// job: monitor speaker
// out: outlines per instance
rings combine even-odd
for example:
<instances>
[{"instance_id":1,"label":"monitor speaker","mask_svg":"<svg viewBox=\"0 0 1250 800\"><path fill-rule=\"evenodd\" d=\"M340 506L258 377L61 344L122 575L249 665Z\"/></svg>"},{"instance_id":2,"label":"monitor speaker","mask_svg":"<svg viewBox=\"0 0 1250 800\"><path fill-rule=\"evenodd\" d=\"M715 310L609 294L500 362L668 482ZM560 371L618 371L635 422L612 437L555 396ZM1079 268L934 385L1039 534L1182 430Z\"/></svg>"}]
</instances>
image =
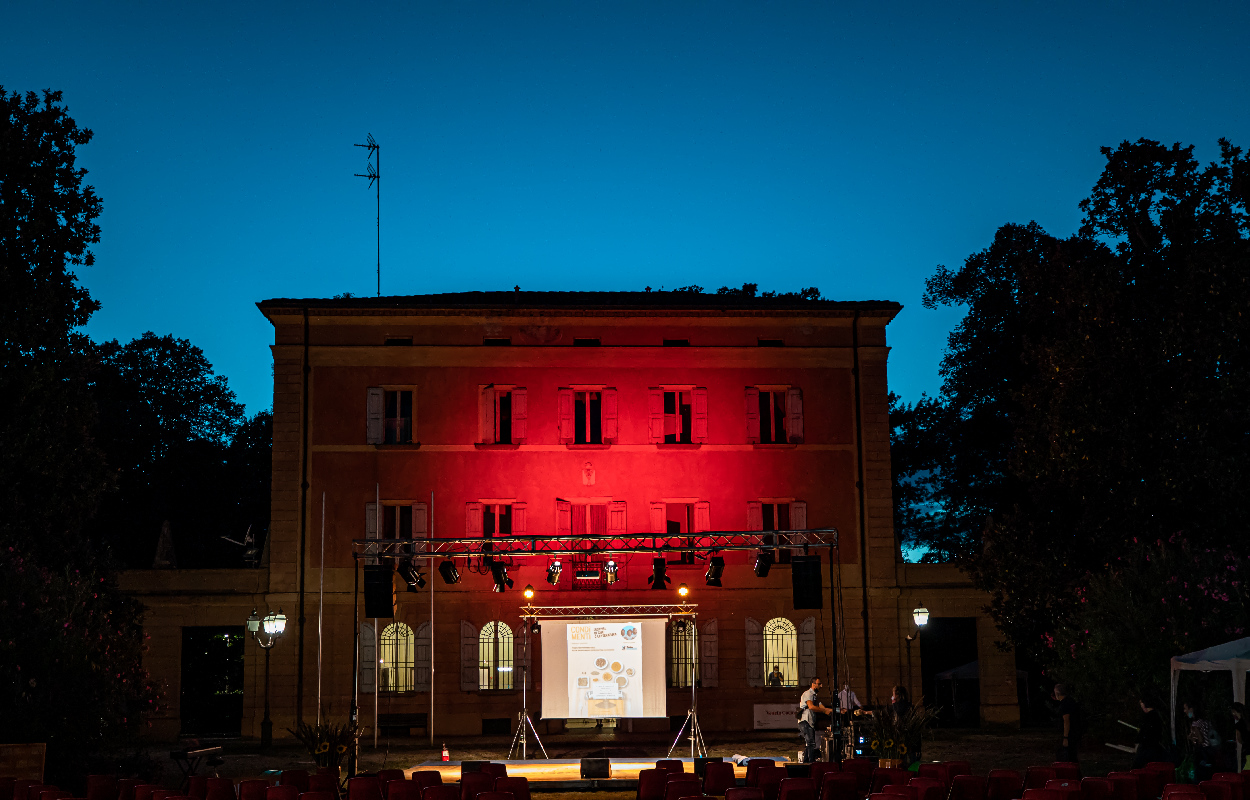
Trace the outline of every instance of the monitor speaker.
<instances>
[{"instance_id":1,"label":"monitor speaker","mask_svg":"<svg viewBox=\"0 0 1250 800\"><path fill-rule=\"evenodd\" d=\"M364 569L364 584L365 618L394 618L394 597L393 566L389 563L385 564L365 564Z\"/></svg>"},{"instance_id":2,"label":"monitor speaker","mask_svg":"<svg viewBox=\"0 0 1250 800\"><path fill-rule=\"evenodd\" d=\"M582 779L606 779L610 778L610 760L607 758L582 758L580 762L580 773Z\"/></svg>"},{"instance_id":3,"label":"monitor speaker","mask_svg":"<svg viewBox=\"0 0 1250 800\"><path fill-rule=\"evenodd\" d=\"M791 561L793 600L795 609L819 609L823 607L822 565L820 556L816 555L792 556Z\"/></svg>"}]
</instances>

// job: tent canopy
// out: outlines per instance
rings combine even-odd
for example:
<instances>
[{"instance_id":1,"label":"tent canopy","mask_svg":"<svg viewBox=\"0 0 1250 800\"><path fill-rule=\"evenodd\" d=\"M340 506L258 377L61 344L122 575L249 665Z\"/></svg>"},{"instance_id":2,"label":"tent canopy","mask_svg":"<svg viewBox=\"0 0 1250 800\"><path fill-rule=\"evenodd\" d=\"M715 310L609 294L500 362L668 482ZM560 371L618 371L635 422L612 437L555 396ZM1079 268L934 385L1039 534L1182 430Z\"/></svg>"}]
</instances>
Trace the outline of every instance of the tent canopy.
<instances>
[{"instance_id":1,"label":"tent canopy","mask_svg":"<svg viewBox=\"0 0 1250 800\"><path fill-rule=\"evenodd\" d=\"M979 661L975 660L955 668L938 673L934 677L935 680L975 680L979 679Z\"/></svg>"},{"instance_id":2,"label":"tent canopy","mask_svg":"<svg viewBox=\"0 0 1250 800\"><path fill-rule=\"evenodd\" d=\"M1217 671L1230 671L1233 683L1233 698L1235 702L1245 702L1246 677L1250 664L1250 637L1236 640L1171 658L1171 698L1172 740L1176 742L1177 687L1180 670Z\"/></svg>"}]
</instances>

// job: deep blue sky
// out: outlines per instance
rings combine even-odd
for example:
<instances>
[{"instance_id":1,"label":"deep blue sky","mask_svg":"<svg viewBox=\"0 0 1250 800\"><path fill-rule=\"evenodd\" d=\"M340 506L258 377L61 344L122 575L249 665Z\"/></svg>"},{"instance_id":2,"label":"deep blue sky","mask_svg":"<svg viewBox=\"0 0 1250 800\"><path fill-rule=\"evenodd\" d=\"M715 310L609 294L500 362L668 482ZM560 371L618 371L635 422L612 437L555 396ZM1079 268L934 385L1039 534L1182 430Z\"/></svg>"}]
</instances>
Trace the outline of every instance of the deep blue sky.
<instances>
[{"instance_id":1,"label":"deep blue sky","mask_svg":"<svg viewBox=\"0 0 1250 800\"><path fill-rule=\"evenodd\" d=\"M1220 135L1250 146L1250 3L833 3L708 0L649 2L444 0L413 4L28 2L7 4L0 27L0 83L8 89L62 88L72 115L97 135L79 154L105 204L97 264L80 276L103 307L88 328L97 339L170 332L200 345L253 413L270 405L269 326L252 304L264 297L374 293L374 202L362 179L365 152L351 146L371 131L383 147L383 293L394 294L485 289L630 289L753 282L782 291L816 284L831 299L898 299L906 308L890 328L892 387L910 399L938 388L938 361L958 311L922 309L923 281L940 262L952 265L985 246L1000 223L1036 220L1053 233L1070 234L1103 161L1097 147L1140 137L1197 144L1202 159L1213 158Z\"/></svg>"}]
</instances>

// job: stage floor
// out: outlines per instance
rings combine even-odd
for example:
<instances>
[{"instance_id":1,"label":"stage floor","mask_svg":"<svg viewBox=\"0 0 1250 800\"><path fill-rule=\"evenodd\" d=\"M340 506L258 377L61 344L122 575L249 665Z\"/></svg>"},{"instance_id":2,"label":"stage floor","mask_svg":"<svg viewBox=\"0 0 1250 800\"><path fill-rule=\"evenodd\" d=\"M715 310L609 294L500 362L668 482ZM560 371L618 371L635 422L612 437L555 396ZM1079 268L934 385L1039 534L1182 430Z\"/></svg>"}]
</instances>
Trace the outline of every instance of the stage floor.
<instances>
[{"instance_id":1,"label":"stage floor","mask_svg":"<svg viewBox=\"0 0 1250 800\"><path fill-rule=\"evenodd\" d=\"M540 756L536 759L494 761L506 765L509 777L526 777L530 783L558 782L563 783L571 782L603 785L606 780L617 781L636 781L641 770L655 767L656 760L626 759L609 759L611 779L584 780L580 777L580 759L544 759ZM435 770L440 772L445 783L458 782L460 778L460 761L431 761L421 763L405 770L408 775L417 770ZM685 771L694 774L694 760L689 758L680 759L685 765ZM735 766L735 777L745 778L746 767Z\"/></svg>"}]
</instances>

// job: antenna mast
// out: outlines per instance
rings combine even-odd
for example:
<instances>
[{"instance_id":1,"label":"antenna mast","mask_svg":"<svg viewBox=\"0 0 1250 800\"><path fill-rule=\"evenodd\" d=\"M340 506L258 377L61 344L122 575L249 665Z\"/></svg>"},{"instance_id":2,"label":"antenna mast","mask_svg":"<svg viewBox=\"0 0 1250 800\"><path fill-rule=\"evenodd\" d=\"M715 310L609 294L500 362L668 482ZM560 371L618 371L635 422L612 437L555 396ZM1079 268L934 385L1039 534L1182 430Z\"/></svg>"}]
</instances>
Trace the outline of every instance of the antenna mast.
<instances>
[{"instance_id":1,"label":"antenna mast","mask_svg":"<svg viewBox=\"0 0 1250 800\"><path fill-rule=\"evenodd\" d=\"M380 147L370 132L367 136L367 144L355 144L354 146L367 148L368 152L367 174L355 174L356 177L369 178L369 188L376 188L377 206L377 294L380 298ZM376 155L376 168L373 160Z\"/></svg>"}]
</instances>

